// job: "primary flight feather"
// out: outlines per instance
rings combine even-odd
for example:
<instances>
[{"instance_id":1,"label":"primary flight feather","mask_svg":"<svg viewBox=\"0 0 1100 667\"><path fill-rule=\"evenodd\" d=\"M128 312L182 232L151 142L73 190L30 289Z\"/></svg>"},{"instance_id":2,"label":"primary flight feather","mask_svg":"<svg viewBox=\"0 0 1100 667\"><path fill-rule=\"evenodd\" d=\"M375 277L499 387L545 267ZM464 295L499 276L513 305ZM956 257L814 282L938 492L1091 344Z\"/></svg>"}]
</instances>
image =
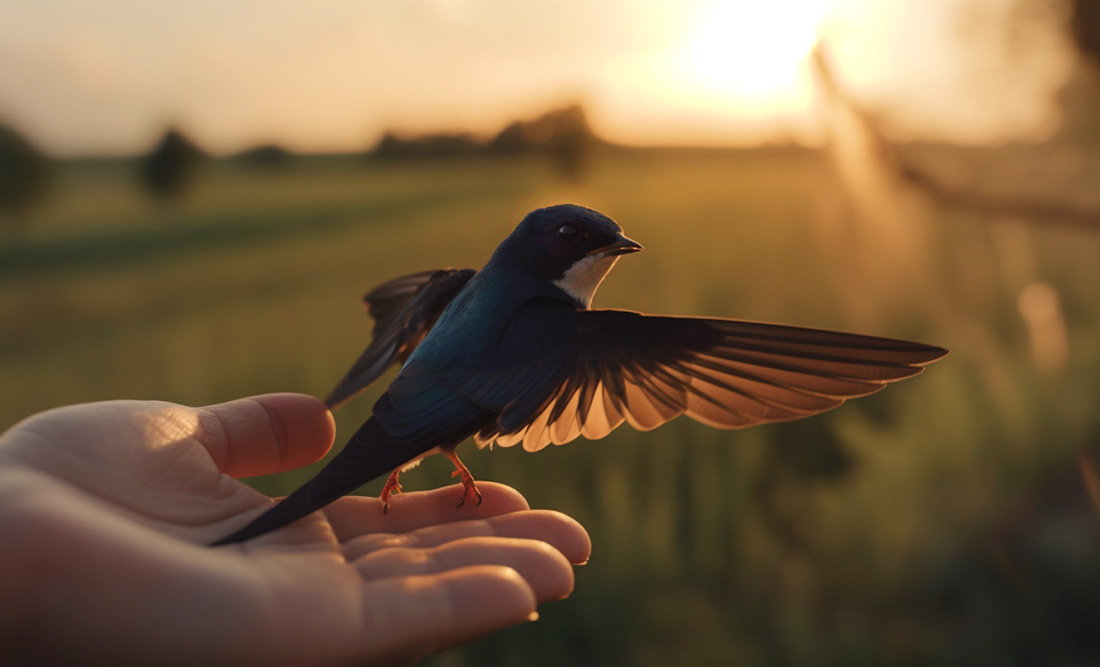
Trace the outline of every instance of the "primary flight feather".
<instances>
[{"instance_id":1,"label":"primary flight feather","mask_svg":"<svg viewBox=\"0 0 1100 667\"><path fill-rule=\"evenodd\" d=\"M325 401L333 408L368 386L393 363L403 363L400 373L374 405L373 414L323 470L281 502L216 545L238 542L268 532L317 510L374 478L391 473L381 499L399 490L398 474L428 454L443 453L452 460L465 485L460 504L481 499L473 478L453 450L470 436L480 445L522 446L529 452L582 437L600 439L625 422L646 431L682 415L721 429L804 418L881 389L887 383L912 376L947 353L942 348L906 341L821 330L718 318L654 316L627 311L589 308L597 287L622 255L642 250L607 216L573 204L533 210L500 245L483 269L427 271L398 278L380 286L363 298L375 323L372 342Z\"/></svg>"}]
</instances>

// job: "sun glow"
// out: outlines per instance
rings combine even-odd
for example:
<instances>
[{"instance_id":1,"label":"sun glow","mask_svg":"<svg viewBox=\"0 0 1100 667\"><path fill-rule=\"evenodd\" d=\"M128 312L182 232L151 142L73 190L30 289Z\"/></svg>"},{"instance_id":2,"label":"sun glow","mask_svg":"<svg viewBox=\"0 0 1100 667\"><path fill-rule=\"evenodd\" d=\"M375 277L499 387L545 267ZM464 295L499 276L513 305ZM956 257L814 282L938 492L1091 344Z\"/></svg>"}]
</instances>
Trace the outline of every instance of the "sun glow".
<instances>
[{"instance_id":1,"label":"sun glow","mask_svg":"<svg viewBox=\"0 0 1100 667\"><path fill-rule=\"evenodd\" d=\"M808 57L825 23L846 0L708 0L660 5L665 11L658 19L672 38L652 51L650 58L635 58L613 72L595 98L597 131L610 138L628 143L676 145L751 145L765 141L790 141L814 143L821 139ZM601 122L603 114L617 122Z\"/></svg>"},{"instance_id":2,"label":"sun glow","mask_svg":"<svg viewBox=\"0 0 1100 667\"><path fill-rule=\"evenodd\" d=\"M683 68L688 76L710 93L743 101L773 102L779 99L803 97L805 85L801 73L802 63L816 41L819 25L825 15L827 0L719 0L707 6L684 52Z\"/></svg>"}]
</instances>

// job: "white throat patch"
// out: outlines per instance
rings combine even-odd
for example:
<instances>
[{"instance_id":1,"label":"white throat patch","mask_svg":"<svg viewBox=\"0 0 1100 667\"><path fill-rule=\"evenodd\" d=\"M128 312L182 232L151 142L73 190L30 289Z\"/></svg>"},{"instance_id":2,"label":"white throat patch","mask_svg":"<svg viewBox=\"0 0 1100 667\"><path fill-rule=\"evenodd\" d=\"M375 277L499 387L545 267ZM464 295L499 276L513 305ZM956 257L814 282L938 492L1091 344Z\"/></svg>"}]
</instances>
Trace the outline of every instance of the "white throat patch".
<instances>
[{"instance_id":1,"label":"white throat patch","mask_svg":"<svg viewBox=\"0 0 1100 667\"><path fill-rule=\"evenodd\" d=\"M620 258L616 255L588 255L575 262L563 275L560 279L553 281L555 285L583 304L586 308L590 307L596 290Z\"/></svg>"}]
</instances>

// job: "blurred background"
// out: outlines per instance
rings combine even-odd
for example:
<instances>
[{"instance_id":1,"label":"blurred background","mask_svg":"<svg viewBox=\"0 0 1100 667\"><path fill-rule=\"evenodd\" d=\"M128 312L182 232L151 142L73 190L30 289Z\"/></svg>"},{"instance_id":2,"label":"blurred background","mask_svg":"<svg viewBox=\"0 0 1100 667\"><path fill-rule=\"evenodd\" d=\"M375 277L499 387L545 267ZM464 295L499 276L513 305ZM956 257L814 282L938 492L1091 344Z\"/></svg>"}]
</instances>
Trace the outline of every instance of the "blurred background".
<instances>
[{"instance_id":1,"label":"blurred background","mask_svg":"<svg viewBox=\"0 0 1100 667\"><path fill-rule=\"evenodd\" d=\"M917 339L953 350L923 375L814 419L727 433L680 419L647 435L623 428L604 440L527 453L512 448L462 454L477 477L517 486L535 506L568 512L589 528L595 549L571 599L544 607L541 620L437 656L430 664L819 665L1100 665L1100 3L1089 0L516 1L452 0L269 2L1 1L0 34L0 429L53 405L123 397L155 398L200 405L273 390L326 394L364 347L371 327L358 299L372 286L395 275L445 266L478 267L527 210L568 200L607 212L649 250L622 262L597 296L596 306L765 320ZM403 480L411 490L449 484L449 462L431 460ZM369 413L376 388L338 412L338 446ZM253 480L266 493L287 493L317 469Z\"/></svg>"}]
</instances>

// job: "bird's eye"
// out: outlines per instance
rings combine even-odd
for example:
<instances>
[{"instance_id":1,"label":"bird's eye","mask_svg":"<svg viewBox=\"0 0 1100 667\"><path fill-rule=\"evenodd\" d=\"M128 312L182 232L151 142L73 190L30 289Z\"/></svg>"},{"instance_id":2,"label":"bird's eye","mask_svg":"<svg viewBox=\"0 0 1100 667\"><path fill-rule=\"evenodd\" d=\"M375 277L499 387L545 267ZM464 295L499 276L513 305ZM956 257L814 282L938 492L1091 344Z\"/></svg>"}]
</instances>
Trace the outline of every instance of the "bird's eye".
<instances>
[{"instance_id":1,"label":"bird's eye","mask_svg":"<svg viewBox=\"0 0 1100 667\"><path fill-rule=\"evenodd\" d=\"M576 226L569 224L564 224L557 229L557 233L560 239L569 244L576 243L581 237L581 233Z\"/></svg>"}]
</instances>

